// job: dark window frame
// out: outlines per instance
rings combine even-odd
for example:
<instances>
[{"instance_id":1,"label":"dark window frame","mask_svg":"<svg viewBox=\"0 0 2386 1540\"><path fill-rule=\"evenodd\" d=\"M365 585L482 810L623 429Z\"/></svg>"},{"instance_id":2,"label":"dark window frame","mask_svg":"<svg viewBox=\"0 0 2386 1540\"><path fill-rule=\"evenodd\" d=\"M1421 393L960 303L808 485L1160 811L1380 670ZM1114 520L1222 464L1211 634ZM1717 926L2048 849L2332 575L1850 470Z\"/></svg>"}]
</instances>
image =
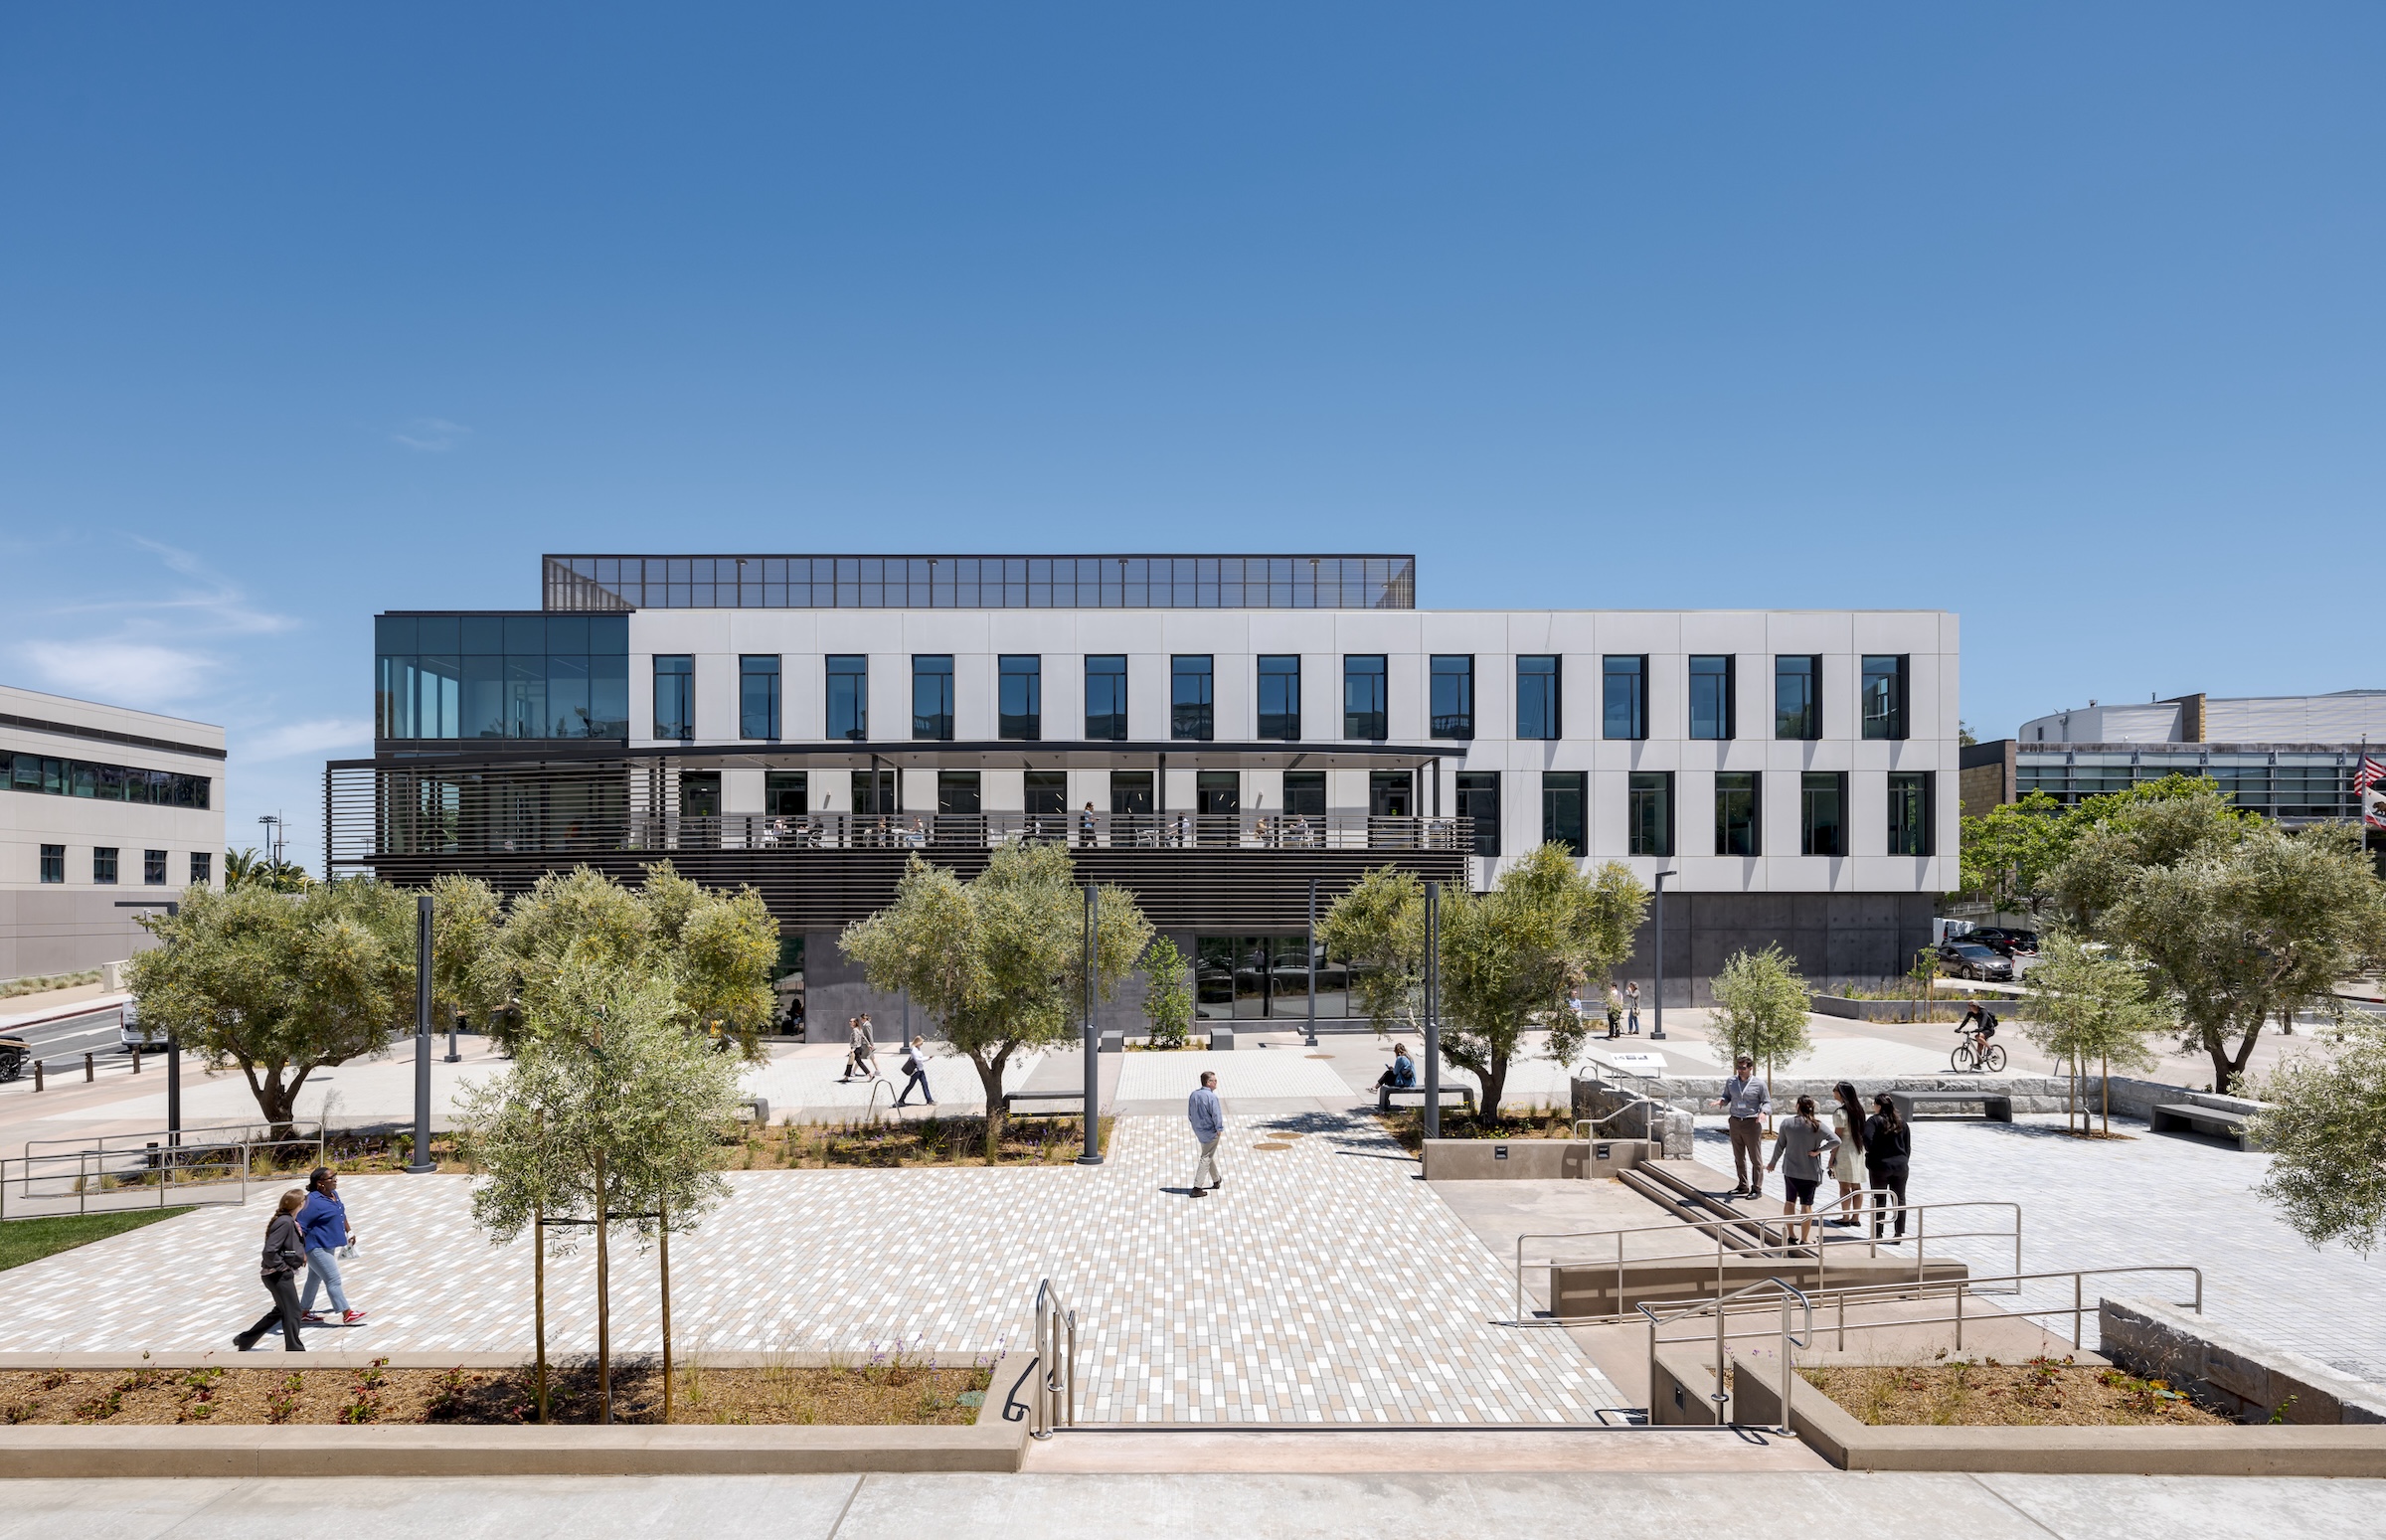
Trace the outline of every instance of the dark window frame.
<instances>
[{"instance_id":1,"label":"dark window frame","mask_svg":"<svg viewBox=\"0 0 2386 1540\"><path fill-rule=\"evenodd\" d=\"M1693 654L1688 658L1687 736L1694 741L1733 741L1736 737L1736 655L1728 654ZM1717 732L1700 732L1702 681L1717 681L1713 689L1722 699L1714 703ZM1720 669L1702 669L1701 664L1721 664Z\"/></svg>"},{"instance_id":2,"label":"dark window frame","mask_svg":"<svg viewBox=\"0 0 2386 1540\"><path fill-rule=\"evenodd\" d=\"M1563 739L1563 654L1521 654L1516 657L1516 738L1521 741L1551 742ZM1527 679L1534 681L1533 691L1546 699L1536 702L1532 716L1546 716L1546 721L1527 721ZM1547 669L1527 666L1547 664Z\"/></svg>"},{"instance_id":3,"label":"dark window frame","mask_svg":"<svg viewBox=\"0 0 2386 1540\"><path fill-rule=\"evenodd\" d=\"M1675 778L1672 770L1627 771L1626 799L1627 855L1668 858L1674 855L1675 827ZM1653 831L1645 826L1649 821L1645 816L1647 794L1652 792L1656 795L1658 816Z\"/></svg>"},{"instance_id":4,"label":"dark window frame","mask_svg":"<svg viewBox=\"0 0 2386 1540\"><path fill-rule=\"evenodd\" d=\"M1343 740L1386 743L1389 738L1388 680L1389 654L1344 654L1343 659Z\"/></svg>"},{"instance_id":5,"label":"dark window frame","mask_svg":"<svg viewBox=\"0 0 2386 1540\"><path fill-rule=\"evenodd\" d=\"M1499 771L1461 771L1456 772L1456 805L1458 816L1474 818L1472 852L1475 856L1497 858L1502 852L1501 802L1502 776ZM1487 800L1487 816L1482 809Z\"/></svg>"},{"instance_id":6,"label":"dark window frame","mask_svg":"<svg viewBox=\"0 0 2386 1540\"><path fill-rule=\"evenodd\" d=\"M1910 654L1868 654L1859 656L1859 715L1863 739L1882 741L1906 741L1910 735ZM1882 709L1876 718L1876 700ZM1876 680L1882 683L1876 691Z\"/></svg>"},{"instance_id":7,"label":"dark window frame","mask_svg":"<svg viewBox=\"0 0 2386 1540\"><path fill-rule=\"evenodd\" d=\"M659 741L692 741L695 737L695 703L693 654L657 654L652 657L652 696L653 737ZM672 709L680 714L675 717L666 717L666 695L673 697ZM667 692L665 685L666 679L672 682Z\"/></svg>"},{"instance_id":8,"label":"dark window frame","mask_svg":"<svg viewBox=\"0 0 2386 1540\"><path fill-rule=\"evenodd\" d=\"M65 883L66 846L62 844L41 844L40 849L40 872L39 881L43 884L61 884Z\"/></svg>"},{"instance_id":9,"label":"dark window frame","mask_svg":"<svg viewBox=\"0 0 2386 1540\"><path fill-rule=\"evenodd\" d=\"M1763 773L1758 771L1717 771L1714 784L1714 805L1715 821L1714 854L1720 857L1753 858L1763 855ZM1742 820L1734 817L1726 798L1746 795L1745 848L1735 849L1735 836L1742 826Z\"/></svg>"},{"instance_id":10,"label":"dark window frame","mask_svg":"<svg viewBox=\"0 0 2386 1540\"><path fill-rule=\"evenodd\" d=\"M808 813L808 772L804 770L767 770L765 773L764 810L766 815L775 817L799 816Z\"/></svg>"},{"instance_id":11,"label":"dark window frame","mask_svg":"<svg viewBox=\"0 0 2386 1540\"><path fill-rule=\"evenodd\" d=\"M1256 660L1257 738L1262 741L1296 742L1301 739L1301 657L1297 654L1262 654Z\"/></svg>"},{"instance_id":12,"label":"dark window frame","mask_svg":"<svg viewBox=\"0 0 2386 1540\"><path fill-rule=\"evenodd\" d=\"M1471 742L1475 736L1474 695L1474 654L1440 654L1429 657L1428 735L1433 739ZM1446 694L1445 681L1451 681Z\"/></svg>"},{"instance_id":13,"label":"dark window frame","mask_svg":"<svg viewBox=\"0 0 2386 1540\"><path fill-rule=\"evenodd\" d=\"M1170 738L1175 741L1209 742L1214 740L1215 714L1215 657L1211 654L1171 655L1170 718Z\"/></svg>"},{"instance_id":14,"label":"dark window frame","mask_svg":"<svg viewBox=\"0 0 2386 1540\"><path fill-rule=\"evenodd\" d=\"M1935 775L1928 771L1890 771L1886 778L1888 802L1886 821L1888 852L1891 856L1928 857L1935 855ZM1909 829L1900 814L1909 809L1909 797L1920 806L1913 808L1917 819ZM1910 837L1901 842L1901 827Z\"/></svg>"},{"instance_id":15,"label":"dark window frame","mask_svg":"<svg viewBox=\"0 0 2386 1540\"><path fill-rule=\"evenodd\" d=\"M1847 855L1847 813L1848 777L1846 771L1800 771L1799 801L1800 855L1840 859ZM1827 822L1817 817L1818 797L1829 797L1830 816Z\"/></svg>"},{"instance_id":16,"label":"dark window frame","mask_svg":"<svg viewBox=\"0 0 2386 1540\"><path fill-rule=\"evenodd\" d=\"M1648 737L1648 654L1610 654L1602 657L1602 737L1611 741L1642 741ZM1625 681L1619 692L1619 681Z\"/></svg>"},{"instance_id":17,"label":"dark window frame","mask_svg":"<svg viewBox=\"0 0 2386 1540\"><path fill-rule=\"evenodd\" d=\"M92 847L92 882L96 885L119 885L120 847Z\"/></svg>"},{"instance_id":18,"label":"dark window frame","mask_svg":"<svg viewBox=\"0 0 2386 1540\"><path fill-rule=\"evenodd\" d=\"M915 654L911 656L912 674L912 741L950 742L954 740L955 695L954 676L954 654ZM922 711L924 687L934 690L936 698L929 703L936 709Z\"/></svg>"},{"instance_id":19,"label":"dark window frame","mask_svg":"<svg viewBox=\"0 0 2386 1540\"><path fill-rule=\"evenodd\" d=\"M1084 658L1085 698L1085 739L1090 742L1124 742L1128 737L1127 693L1128 677L1127 656L1123 654L1092 654ZM1102 694L1115 698L1105 702L1114 709L1104 711L1098 719L1096 709L1096 678L1104 680ZM1107 730L1098 730L1099 719Z\"/></svg>"},{"instance_id":20,"label":"dark window frame","mask_svg":"<svg viewBox=\"0 0 2386 1540\"><path fill-rule=\"evenodd\" d=\"M1041 654L999 654L997 660L997 737L1002 740L1032 742L1041 741Z\"/></svg>"},{"instance_id":21,"label":"dark window frame","mask_svg":"<svg viewBox=\"0 0 2386 1540\"><path fill-rule=\"evenodd\" d=\"M830 654L824 656L824 737L831 741L867 742L869 738L869 660L867 654ZM839 712L841 704L850 708L851 716L840 725ZM840 681L844 681L850 699L839 703Z\"/></svg>"},{"instance_id":22,"label":"dark window frame","mask_svg":"<svg viewBox=\"0 0 2386 1540\"><path fill-rule=\"evenodd\" d=\"M189 857L189 886L212 886L213 873L212 852L192 852Z\"/></svg>"},{"instance_id":23,"label":"dark window frame","mask_svg":"<svg viewBox=\"0 0 2386 1540\"><path fill-rule=\"evenodd\" d=\"M168 851L164 849L144 848L143 857L143 885L162 886L167 883Z\"/></svg>"},{"instance_id":24,"label":"dark window frame","mask_svg":"<svg viewBox=\"0 0 2386 1540\"><path fill-rule=\"evenodd\" d=\"M781 654L740 654L739 722L741 739L751 741L776 741L780 738L782 694ZM758 704L762 712L761 725L765 730L756 732Z\"/></svg>"},{"instance_id":25,"label":"dark window frame","mask_svg":"<svg viewBox=\"0 0 2386 1540\"><path fill-rule=\"evenodd\" d=\"M1542 843L1566 843L1571 855L1578 859L1588 856L1589 810L1588 774L1584 771L1544 771L1542 777ZM1574 826L1571 836L1566 829L1566 798L1570 792L1573 798L1572 819Z\"/></svg>"},{"instance_id":26,"label":"dark window frame","mask_svg":"<svg viewBox=\"0 0 2386 1540\"><path fill-rule=\"evenodd\" d=\"M1818 741L1822 738L1821 655L1801 654L1776 655L1775 683L1775 737L1777 741ZM1802 703L1794 709L1785 706L1785 691L1793 681L1801 681ZM1802 670L1790 665L1803 665Z\"/></svg>"},{"instance_id":27,"label":"dark window frame","mask_svg":"<svg viewBox=\"0 0 2386 1540\"><path fill-rule=\"evenodd\" d=\"M1288 816L1323 818L1327 810L1325 771L1284 771L1282 778L1282 811Z\"/></svg>"}]
</instances>

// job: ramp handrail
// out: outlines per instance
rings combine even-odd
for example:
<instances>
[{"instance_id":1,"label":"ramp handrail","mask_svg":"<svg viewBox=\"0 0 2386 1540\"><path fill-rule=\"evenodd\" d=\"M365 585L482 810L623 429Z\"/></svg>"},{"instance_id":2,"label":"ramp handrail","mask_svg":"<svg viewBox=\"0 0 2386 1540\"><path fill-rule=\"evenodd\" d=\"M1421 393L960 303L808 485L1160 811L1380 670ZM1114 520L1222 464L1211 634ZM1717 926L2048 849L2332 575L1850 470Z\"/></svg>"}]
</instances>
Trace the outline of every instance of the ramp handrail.
<instances>
[{"instance_id":1,"label":"ramp handrail","mask_svg":"<svg viewBox=\"0 0 2386 1540\"><path fill-rule=\"evenodd\" d=\"M7 1220L7 1191L12 1180L21 1185L20 1198L27 1203L73 1196L76 1214L91 1213L94 1193L154 1188L158 1207L168 1207L171 1192L238 1183L244 1204L257 1151L281 1148L312 1150L311 1164L323 1164L324 1141L320 1133L312 1137L190 1142L179 1145L152 1144L138 1149L107 1150L96 1146L38 1154L0 1157L0 1220ZM67 1191L36 1193L35 1182L71 1183ZM130 1206L101 1204L101 1212ZM20 1212L19 1218L41 1217Z\"/></svg>"},{"instance_id":2,"label":"ramp handrail","mask_svg":"<svg viewBox=\"0 0 2386 1540\"><path fill-rule=\"evenodd\" d=\"M1527 1322L1523 1276L1527 1267L1550 1269L1578 1260L1554 1256L1528 1264L1524 1256L1525 1242L1540 1240L1614 1240L1618 1313L1611 1318L1626 1318L1631 1312L1623 1308L1624 1237L1633 1234L1674 1233L1689 1229L1713 1236L1718 1295L1723 1294L1723 1265L1730 1256L1801 1258L1812 1254L1817 1264L1816 1292L1827 1291L1827 1269L1833 1249L1862 1244L1868 1260L1878 1257L1880 1242L1876 1236L1800 1243L1790 1242L1780 1216L1750 1216L1734 1219L1680 1220L1609 1230L1520 1234L1515 1242L1515 1321ZM2010 1200L1951 1200L1934 1203L1886 1205L1862 1211L1867 1223L1877 1216L1926 1215L1929 1210L1981 1207L2007 1209L2012 1215L2011 1231L1941 1232L1939 1241L1985 1239L2012 1242L2015 1275L2020 1272L2022 1256L2021 1204ZM1769 1239L1734 1252L1724 1245L1724 1230L1754 1228ZM1914 1242L1915 1279L1921 1281L1926 1267L1927 1217L1918 1217ZM1643 1261L1683 1260L1701 1254L1684 1254L1683 1259L1652 1258ZM1584 1258L1583 1263L1607 1260Z\"/></svg>"},{"instance_id":3,"label":"ramp handrail","mask_svg":"<svg viewBox=\"0 0 2386 1540\"><path fill-rule=\"evenodd\" d=\"M1076 1312L1064 1300L1049 1279L1041 1280L1035 1297L1035 1350L1038 1359L1035 1394L1032 1399L1031 1436L1039 1441L1049 1439L1057 1427L1076 1426L1076 1385L1077 1327Z\"/></svg>"},{"instance_id":4,"label":"ramp handrail","mask_svg":"<svg viewBox=\"0 0 2386 1540\"><path fill-rule=\"evenodd\" d=\"M1792 1349L1806 1342L1790 1333L1790 1307L1792 1298L1803 1307L1806 1334L1812 1336L1812 1300L1795 1286L1777 1277L1755 1283L1714 1299L1678 1307L1662 1314L1645 1302L1637 1310L1648 1319L1648 1379L1653 1419L1656 1382L1658 1333L1660 1324L1711 1313L1715 1319L1715 1389L1708 1394L1716 1406L1717 1424L1726 1424L1725 1407L1733 1397L1724 1389L1727 1325L1731 1302L1770 1288L1780 1293L1779 1351L1782 1379L1780 1387L1782 1421L1775 1431L1788 1435Z\"/></svg>"}]
</instances>

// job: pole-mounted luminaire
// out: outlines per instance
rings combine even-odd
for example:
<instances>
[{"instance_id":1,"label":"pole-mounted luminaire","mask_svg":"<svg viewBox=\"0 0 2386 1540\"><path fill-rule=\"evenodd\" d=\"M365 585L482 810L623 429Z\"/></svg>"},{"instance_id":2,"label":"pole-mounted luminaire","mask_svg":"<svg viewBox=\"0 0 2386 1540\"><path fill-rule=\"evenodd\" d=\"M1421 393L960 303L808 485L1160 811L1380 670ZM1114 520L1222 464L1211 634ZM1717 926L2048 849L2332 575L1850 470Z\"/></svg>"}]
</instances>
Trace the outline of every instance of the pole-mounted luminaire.
<instances>
[{"instance_id":1,"label":"pole-mounted luminaire","mask_svg":"<svg viewBox=\"0 0 2386 1540\"><path fill-rule=\"evenodd\" d=\"M1100 1165L1103 1161L1099 1139L1099 1031L1096 1018L1097 990L1097 887L1090 883L1085 888L1083 950L1084 989L1083 1012L1083 1061L1084 1148L1076 1163L1083 1165Z\"/></svg>"},{"instance_id":2,"label":"pole-mounted luminaire","mask_svg":"<svg viewBox=\"0 0 2386 1540\"><path fill-rule=\"evenodd\" d=\"M1664 948L1664 883L1667 878L1680 875L1674 870L1665 870L1654 874L1655 903L1654 940L1656 956L1655 963L1654 1016L1651 1041L1664 1040L1666 1035L1663 1024Z\"/></svg>"},{"instance_id":3,"label":"pole-mounted luminaire","mask_svg":"<svg viewBox=\"0 0 2386 1540\"><path fill-rule=\"evenodd\" d=\"M430 1155L430 1088L432 989L432 932L433 900L429 893L418 895L418 976L416 996L416 1099L413 1160L407 1168L411 1174L424 1174L436 1170Z\"/></svg>"}]
</instances>

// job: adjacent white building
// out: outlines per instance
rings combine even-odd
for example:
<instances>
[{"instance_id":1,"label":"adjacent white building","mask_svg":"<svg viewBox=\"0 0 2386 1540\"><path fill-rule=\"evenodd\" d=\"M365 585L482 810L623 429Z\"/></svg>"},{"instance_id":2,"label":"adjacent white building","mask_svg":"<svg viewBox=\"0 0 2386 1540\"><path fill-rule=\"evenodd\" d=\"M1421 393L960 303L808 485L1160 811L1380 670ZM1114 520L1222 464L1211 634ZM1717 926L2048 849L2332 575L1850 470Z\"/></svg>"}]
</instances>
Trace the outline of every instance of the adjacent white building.
<instances>
[{"instance_id":1,"label":"adjacent white building","mask_svg":"<svg viewBox=\"0 0 2386 1540\"><path fill-rule=\"evenodd\" d=\"M150 942L135 919L174 901L186 886L222 884L225 734L218 726L0 685L0 977L55 974L122 959Z\"/></svg>"}]
</instances>

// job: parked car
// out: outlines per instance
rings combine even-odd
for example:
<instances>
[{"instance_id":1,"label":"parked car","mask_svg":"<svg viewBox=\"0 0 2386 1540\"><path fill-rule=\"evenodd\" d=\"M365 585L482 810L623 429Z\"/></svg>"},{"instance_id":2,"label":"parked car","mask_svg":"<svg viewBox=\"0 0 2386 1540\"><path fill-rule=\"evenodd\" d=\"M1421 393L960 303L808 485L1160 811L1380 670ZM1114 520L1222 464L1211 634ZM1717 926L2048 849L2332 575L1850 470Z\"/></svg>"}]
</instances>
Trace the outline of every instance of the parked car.
<instances>
[{"instance_id":1,"label":"parked car","mask_svg":"<svg viewBox=\"0 0 2386 1540\"><path fill-rule=\"evenodd\" d=\"M16 1036L0 1036L0 1082L14 1081L20 1077L30 1059L31 1047L29 1040Z\"/></svg>"},{"instance_id":2,"label":"parked car","mask_svg":"<svg viewBox=\"0 0 2386 1540\"><path fill-rule=\"evenodd\" d=\"M2038 951L2038 937L2036 932L1991 927L1975 929L1955 940L1983 945L2005 956L2035 956Z\"/></svg>"},{"instance_id":3,"label":"parked car","mask_svg":"<svg viewBox=\"0 0 2386 1540\"><path fill-rule=\"evenodd\" d=\"M139 1006L137 1000L127 1000L120 1009L119 1042L119 1052L128 1052L153 1046L144 1035L139 1019Z\"/></svg>"},{"instance_id":4,"label":"parked car","mask_svg":"<svg viewBox=\"0 0 2386 1540\"><path fill-rule=\"evenodd\" d=\"M1972 942L1967 939L1943 943L1936 948L1940 971L1961 977L1997 981L2011 981L2013 974L2013 961L1984 945Z\"/></svg>"}]
</instances>

